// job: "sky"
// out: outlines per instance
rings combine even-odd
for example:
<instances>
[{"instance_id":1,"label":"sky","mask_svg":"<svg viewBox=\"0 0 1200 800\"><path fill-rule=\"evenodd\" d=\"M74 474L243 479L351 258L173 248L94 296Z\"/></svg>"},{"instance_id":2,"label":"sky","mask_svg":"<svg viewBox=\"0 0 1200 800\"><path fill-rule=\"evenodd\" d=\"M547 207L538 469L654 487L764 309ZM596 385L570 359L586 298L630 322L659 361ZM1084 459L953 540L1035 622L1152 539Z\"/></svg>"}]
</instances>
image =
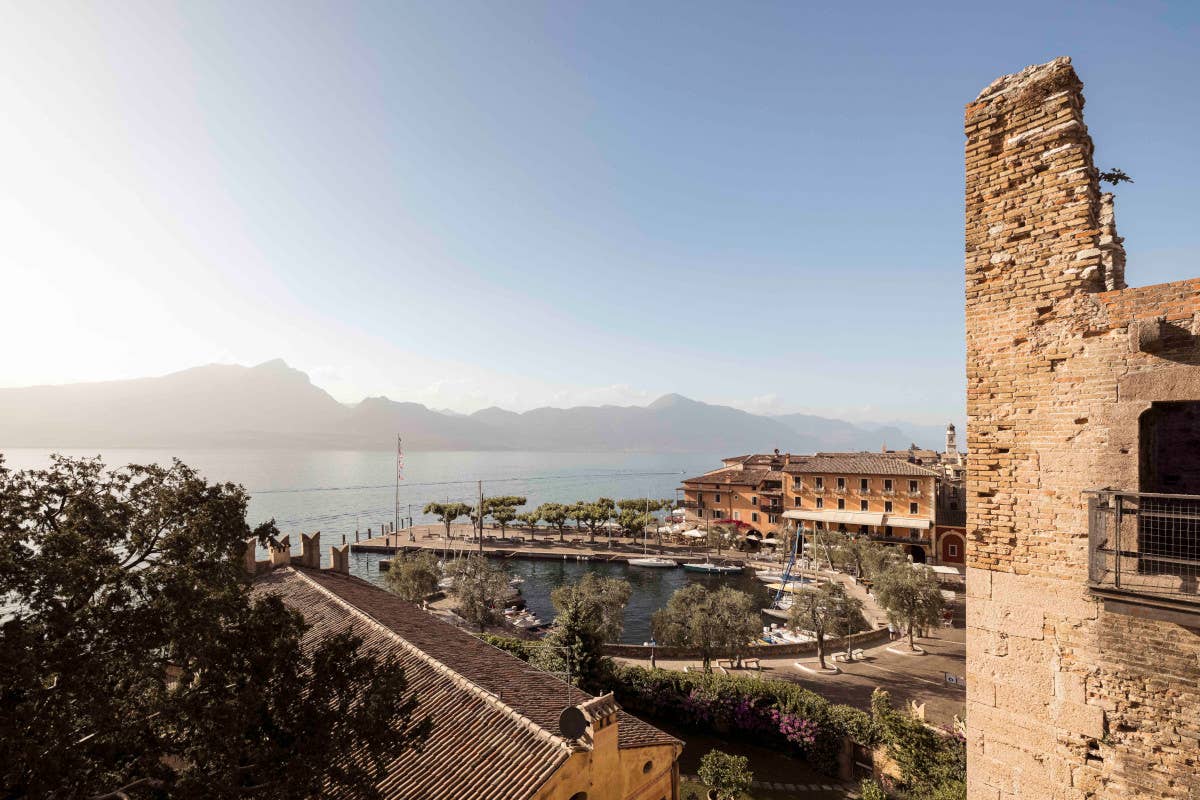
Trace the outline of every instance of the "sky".
<instances>
[{"instance_id":1,"label":"sky","mask_svg":"<svg viewBox=\"0 0 1200 800\"><path fill-rule=\"evenodd\" d=\"M1200 3L1024 3L388 2L0 3L0 387L142 377L214 362L247 365L282 357L343 402L379 395L467 412L494 404L519 411L542 405L643 404L668 391L763 413L805 411L861 420L937 423L962 417L964 401L962 107L996 76L1069 54L1085 84L1086 116L1100 168L1120 167L1136 179L1117 193L1117 223L1127 242L1129 284L1146 285L1198 275L1196 130L1200 127Z\"/></svg>"}]
</instances>

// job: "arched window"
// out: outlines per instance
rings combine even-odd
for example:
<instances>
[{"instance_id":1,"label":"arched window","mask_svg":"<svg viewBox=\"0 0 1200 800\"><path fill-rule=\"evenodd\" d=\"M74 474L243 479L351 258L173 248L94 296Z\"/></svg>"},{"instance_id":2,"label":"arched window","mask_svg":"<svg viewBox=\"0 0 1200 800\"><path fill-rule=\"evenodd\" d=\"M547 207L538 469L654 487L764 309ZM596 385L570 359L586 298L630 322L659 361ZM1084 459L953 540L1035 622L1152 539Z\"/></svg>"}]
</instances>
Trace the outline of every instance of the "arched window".
<instances>
[{"instance_id":1,"label":"arched window","mask_svg":"<svg viewBox=\"0 0 1200 800\"><path fill-rule=\"evenodd\" d=\"M653 762L649 760L643 764L642 770L644 774L648 774L652 770L653 766Z\"/></svg>"},{"instance_id":2,"label":"arched window","mask_svg":"<svg viewBox=\"0 0 1200 800\"><path fill-rule=\"evenodd\" d=\"M569 800L587 800L588 796L586 791L577 792L570 797Z\"/></svg>"}]
</instances>

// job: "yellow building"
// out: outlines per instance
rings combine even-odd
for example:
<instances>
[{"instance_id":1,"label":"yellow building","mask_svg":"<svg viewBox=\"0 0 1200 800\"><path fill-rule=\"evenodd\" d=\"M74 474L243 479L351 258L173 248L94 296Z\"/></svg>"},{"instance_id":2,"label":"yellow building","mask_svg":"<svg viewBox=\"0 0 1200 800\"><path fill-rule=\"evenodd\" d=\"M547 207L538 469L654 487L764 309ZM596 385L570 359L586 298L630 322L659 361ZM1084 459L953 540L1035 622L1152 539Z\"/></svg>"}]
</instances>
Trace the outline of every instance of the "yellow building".
<instances>
[{"instance_id":1,"label":"yellow building","mask_svg":"<svg viewBox=\"0 0 1200 800\"><path fill-rule=\"evenodd\" d=\"M939 547L938 516L945 472L920 463L906 451L879 453L840 453L747 455L724 459L722 468L682 481L686 519L701 524L730 519L745 523L763 533L785 526L799 526L808 530L830 530L863 535L902 547L917 562L938 562L940 550L951 554L951 563L962 558L957 546ZM961 534L951 533L955 542L961 543Z\"/></svg>"},{"instance_id":2,"label":"yellow building","mask_svg":"<svg viewBox=\"0 0 1200 800\"><path fill-rule=\"evenodd\" d=\"M611 694L595 698L365 581L348 575L345 548L333 548L334 569L319 569L318 538L304 536L304 554L294 558L284 542L273 551L271 562L254 562L251 550L246 567L256 575L253 592L277 594L312 626L307 638L349 633L362 637L367 650L400 660L419 703L418 714L432 716L433 732L420 752L407 750L394 759L378 786L384 798L435 800L678 800L680 741L619 709Z\"/></svg>"}]
</instances>

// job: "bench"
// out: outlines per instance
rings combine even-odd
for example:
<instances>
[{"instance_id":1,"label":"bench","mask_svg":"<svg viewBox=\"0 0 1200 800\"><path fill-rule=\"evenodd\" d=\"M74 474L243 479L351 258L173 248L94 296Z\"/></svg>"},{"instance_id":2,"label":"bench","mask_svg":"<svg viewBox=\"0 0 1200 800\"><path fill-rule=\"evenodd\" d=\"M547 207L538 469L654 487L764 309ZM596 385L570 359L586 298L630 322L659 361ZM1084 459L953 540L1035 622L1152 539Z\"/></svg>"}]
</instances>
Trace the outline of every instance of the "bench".
<instances>
[{"instance_id":1,"label":"bench","mask_svg":"<svg viewBox=\"0 0 1200 800\"><path fill-rule=\"evenodd\" d=\"M761 664L759 658L751 658L743 659L743 667L747 669L752 669L761 671Z\"/></svg>"},{"instance_id":2,"label":"bench","mask_svg":"<svg viewBox=\"0 0 1200 800\"><path fill-rule=\"evenodd\" d=\"M734 668L734 659L717 659L718 666L730 669Z\"/></svg>"}]
</instances>

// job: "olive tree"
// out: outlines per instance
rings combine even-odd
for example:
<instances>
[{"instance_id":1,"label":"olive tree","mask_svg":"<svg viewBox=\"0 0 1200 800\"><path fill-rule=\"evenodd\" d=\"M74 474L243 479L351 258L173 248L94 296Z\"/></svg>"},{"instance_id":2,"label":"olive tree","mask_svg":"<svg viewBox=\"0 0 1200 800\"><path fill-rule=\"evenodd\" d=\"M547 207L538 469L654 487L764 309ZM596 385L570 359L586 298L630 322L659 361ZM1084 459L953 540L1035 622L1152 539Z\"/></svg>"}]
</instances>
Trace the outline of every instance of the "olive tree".
<instances>
[{"instance_id":1,"label":"olive tree","mask_svg":"<svg viewBox=\"0 0 1200 800\"><path fill-rule=\"evenodd\" d=\"M793 595L793 604L789 611L789 623L795 628L809 633L814 637L820 669L826 669L825 654L825 639L831 635L848 635L861 626L863 604L859 599L848 595L843 585L835 581L828 581L815 588L802 590Z\"/></svg>"},{"instance_id":2,"label":"olive tree","mask_svg":"<svg viewBox=\"0 0 1200 800\"><path fill-rule=\"evenodd\" d=\"M693 648L698 651L705 671L711 671L711 659L717 656L727 655L738 659L762 628L759 610L749 594L724 586L712 591L702 584L695 583L677 590L671 597L666 606L652 614L651 627L656 639L664 645Z\"/></svg>"},{"instance_id":3,"label":"olive tree","mask_svg":"<svg viewBox=\"0 0 1200 800\"><path fill-rule=\"evenodd\" d=\"M478 625L481 631L487 626L500 622L503 616L504 603L510 593L507 575L484 556L472 553L454 561L451 572L453 580L451 593L456 602L455 611L468 622Z\"/></svg>"},{"instance_id":4,"label":"olive tree","mask_svg":"<svg viewBox=\"0 0 1200 800\"><path fill-rule=\"evenodd\" d=\"M431 552L423 551L416 553L404 554L392 560L384 582L387 589L410 602L418 602L437 591L441 573L436 557Z\"/></svg>"},{"instance_id":5,"label":"olive tree","mask_svg":"<svg viewBox=\"0 0 1200 800\"><path fill-rule=\"evenodd\" d=\"M907 632L909 648L915 651L915 628L937 624L945 602L933 572L927 566L902 563L891 567L878 576L875 583L874 593L881 606L886 610L891 621Z\"/></svg>"},{"instance_id":6,"label":"olive tree","mask_svg":"<svg viewBox=\"0 0 1200 800\"><path fill-rule=\"evenodd\" d=\"M423 513L436 516L444 526L446 539L449 538L453 522L462 517L471 515L473 511L473 506L462 502L448 503L429 502L423 509Z\"/></svg>"}]
</instances>

